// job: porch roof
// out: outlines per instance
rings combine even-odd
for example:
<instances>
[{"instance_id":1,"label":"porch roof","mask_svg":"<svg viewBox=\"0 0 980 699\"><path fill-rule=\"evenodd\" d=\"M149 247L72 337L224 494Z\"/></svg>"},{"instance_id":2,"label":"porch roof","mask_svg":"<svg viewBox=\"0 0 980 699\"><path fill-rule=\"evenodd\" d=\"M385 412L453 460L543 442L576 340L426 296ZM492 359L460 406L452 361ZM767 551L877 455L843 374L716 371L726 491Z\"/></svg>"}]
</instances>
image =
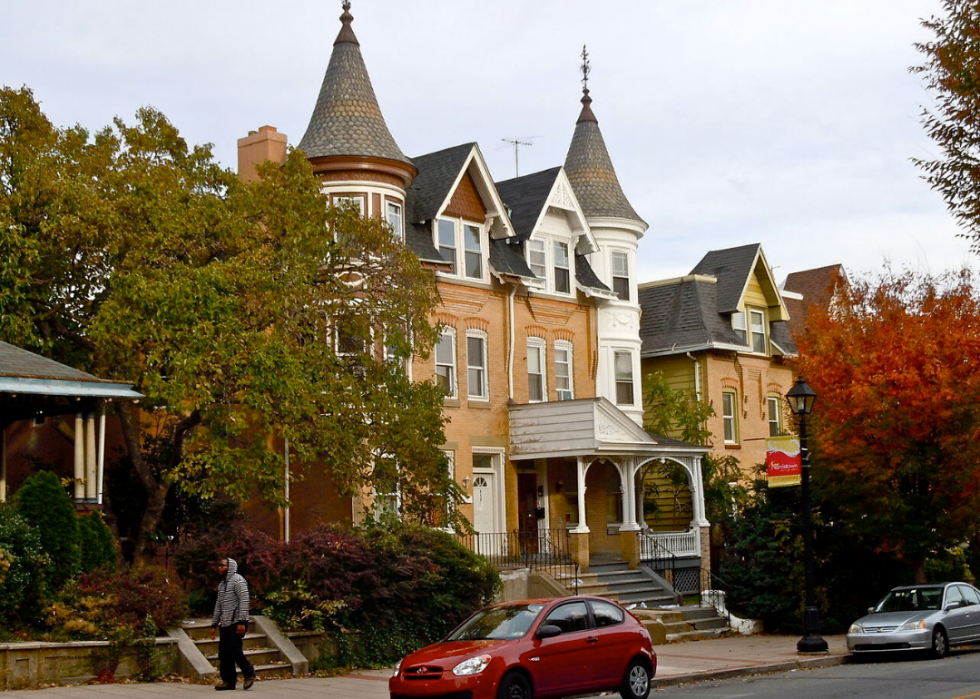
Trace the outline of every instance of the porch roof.
<instances>
[{"instance_id":1,"label":"porch roof","mask_svg":"<svg viewBox=\"0 0 980 699\"><path fill-rule=\"evenodd\" d=\"M710 447L698 446L665 437L649 434L606 398L596 397L574 400L523 404L510 406L510 459L517 460L543 458L589 456L686 457L699 456L708 452Z\"/></svg>"}]
</instances>

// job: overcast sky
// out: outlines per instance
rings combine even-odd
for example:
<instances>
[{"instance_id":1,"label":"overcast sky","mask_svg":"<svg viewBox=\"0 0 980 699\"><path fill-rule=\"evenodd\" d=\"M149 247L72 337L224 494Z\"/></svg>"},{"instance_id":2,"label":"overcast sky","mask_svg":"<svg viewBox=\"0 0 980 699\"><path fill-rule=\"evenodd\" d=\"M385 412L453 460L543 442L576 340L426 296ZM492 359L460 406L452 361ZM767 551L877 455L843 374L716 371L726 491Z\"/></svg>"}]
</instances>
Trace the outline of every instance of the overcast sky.
<instances>
[{"instance_id":1,"label":"overcast sky","mask_svg":"<svg viewBox=\"0 0 980 699\"><path fill-rule=\"evenodd\" d=\"M779 283L789 272L842 262L853 275L880 270L884 262L935 272L976 263L939 197L922 180L908 159L937 153L920 126L920 110L931 98L907 68L921 60L911 44L930 38L919 22L940 10L935 0L353 0L354 27L386 122L405 154L413 156L477 140L495 178L503 180L515 175L513 138L534 144L519 149L520 175L563 164L581 104L581 46L589 45L593 107L626 195L650 227L640 245L640 281L685 275L708 250L761 242ZM236 167L236 138L269 123L298 143L306 128L339 26L340 0L171 0L154 3L116 0L23 0L5 3L0 33L0 84L30 87L54 124L101 128L117 115L130 122L140 105L160 108L191 143L210 143L223 165Z\"/></svg>"}]
</instances>

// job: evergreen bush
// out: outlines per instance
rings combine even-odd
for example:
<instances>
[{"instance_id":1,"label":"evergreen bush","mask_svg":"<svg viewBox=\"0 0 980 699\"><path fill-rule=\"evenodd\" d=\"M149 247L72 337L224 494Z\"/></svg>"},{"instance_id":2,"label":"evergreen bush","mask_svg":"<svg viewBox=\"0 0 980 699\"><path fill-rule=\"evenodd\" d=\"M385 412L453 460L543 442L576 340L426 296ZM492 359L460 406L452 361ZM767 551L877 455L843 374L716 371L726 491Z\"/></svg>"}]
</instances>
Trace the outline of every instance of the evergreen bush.
<instances>
[{"instance_id":1,"label":"evergreen bush","mask_svg":"<svg viewBox=\"0 0 980 699\"><path fill-rule=\"evenodd\" d=\"M0 636L36 619L42 606L48 602L49 589L46 583L50 560L43 552L38 532L9 504L0 504Z\"/></svg>"},{"instance_id":2,"label":"evergreen bush","mask_svg":"<svg viewBox=\"0 0 980 699\"><path fill-rule=\"evenodd\" d=\"M93 513L78 519L80 539L80 569L83 574L104 567L114 572L117 567L117 554L112 533L99 513Z\"/></svg>"},{"instance_id":3,"label":"evergreen bush","mask_svg":"<svg viewBox=\"0 0 980 699\"><path fill-rule=\"evenodd\" d=\"M77 575L80 561L80 538L77 518L73 502L55 474L44 470L27 479L16 493L14 498L18 512L38 533L42 550L51 558L47 576L55 590Z\"/></svg>"}]
</instances>

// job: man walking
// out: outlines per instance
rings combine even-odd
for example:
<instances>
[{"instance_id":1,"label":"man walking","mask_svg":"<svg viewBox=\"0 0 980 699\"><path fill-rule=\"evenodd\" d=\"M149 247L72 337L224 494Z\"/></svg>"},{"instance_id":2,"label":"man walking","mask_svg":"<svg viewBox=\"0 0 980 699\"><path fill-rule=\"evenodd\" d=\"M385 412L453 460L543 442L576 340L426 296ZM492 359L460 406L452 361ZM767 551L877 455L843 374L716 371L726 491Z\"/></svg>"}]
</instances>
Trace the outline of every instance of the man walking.
<instances>
[{"instance_id":1,"label":"man walking","mask_svg":"<svg viewBox=\"0 0 980 699\"><path fill-rule=\"evenodd\" d=\"M223 682L214 688L219 691L235 690L237 678L236 665L242 670L245 690L250 689L255 679L255 670L243 653L243 638L246 633L249 613L249 592L247 582L237 571L238 567L237 562L230 558L221 558L218 562L218 571L221 581L218 586L216 603L211 626L210 638L214 639L214 629L219 628L219 673Z\"/></svg>"}]
</instances>

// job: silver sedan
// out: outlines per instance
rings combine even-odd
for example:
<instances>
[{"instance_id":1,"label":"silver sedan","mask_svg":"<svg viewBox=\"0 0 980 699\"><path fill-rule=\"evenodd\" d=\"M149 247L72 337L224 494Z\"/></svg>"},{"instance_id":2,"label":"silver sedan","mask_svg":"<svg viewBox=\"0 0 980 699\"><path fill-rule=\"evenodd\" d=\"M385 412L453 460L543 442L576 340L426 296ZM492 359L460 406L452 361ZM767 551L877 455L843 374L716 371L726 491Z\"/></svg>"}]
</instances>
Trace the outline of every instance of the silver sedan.
<instances>
[{"instance_id":1,"label":"silver sedan","mask_svg":"<svg viewBox=\"0 0 980 699\"><path fill-rule=\"evenodd\" d=\"M889 651L928 651L936 658L945 656L951 646L980 641L980 591L967 583L950 583L906 586L894 588L863 617L852 623L847 634L848 650L855 654L875 653Z\"/></svg>"}]
</instances>

